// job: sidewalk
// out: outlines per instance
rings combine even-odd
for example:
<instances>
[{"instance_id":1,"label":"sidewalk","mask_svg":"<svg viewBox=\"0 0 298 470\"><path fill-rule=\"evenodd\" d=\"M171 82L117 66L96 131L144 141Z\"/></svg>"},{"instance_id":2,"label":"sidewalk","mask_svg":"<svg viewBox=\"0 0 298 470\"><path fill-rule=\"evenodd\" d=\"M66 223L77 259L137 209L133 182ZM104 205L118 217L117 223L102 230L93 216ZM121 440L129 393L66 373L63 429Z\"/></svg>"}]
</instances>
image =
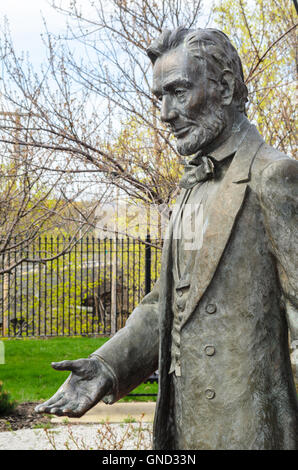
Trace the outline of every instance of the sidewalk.
<instances>
[{"instance_id":1,"label":"sidewalk","mask_svg":"<svg viewBox=\"0 0 298 470\"><path fill-rule=\"evenodd\" d=\"M91 424L107 422L112 423L119 423L126 422L129 420L136 422L141 421L151 423L153 422L156 403L154 402L126 402L120 403L118 402L112 405L107 405L101 402L80 418L57 417L51 418L51 422L56 423L65 423L66 419L69 424ZM142 414L144 414L143 419Z\"/></svg>"}]
</instances>

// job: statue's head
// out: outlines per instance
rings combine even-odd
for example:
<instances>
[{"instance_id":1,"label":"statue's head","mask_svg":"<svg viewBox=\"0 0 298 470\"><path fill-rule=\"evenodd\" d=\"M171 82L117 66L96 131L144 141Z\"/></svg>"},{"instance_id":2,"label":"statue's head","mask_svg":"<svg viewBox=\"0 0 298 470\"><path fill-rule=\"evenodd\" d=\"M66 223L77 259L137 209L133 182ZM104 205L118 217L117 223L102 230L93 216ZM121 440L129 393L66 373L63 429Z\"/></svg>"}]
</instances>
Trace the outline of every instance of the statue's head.
<instances>
[{"instance_id":1,"label":"statue's head","mask_svg":"<svg viewBox=\"0 0 298 470\"><path fill-rule=\"evenodd\" d=\"M161 102L161 120L169 125L177 140L177 149L181 155L190 155L208 146L221 134L227 125L228 115L245 112L245 104L247 100L247 89L244 83L243 72L241 62L237 52L226 35L221 31L214 29L202 29L192 30L180 28L173 31L166 30L150 45L147 52L153 64L153 92Z\"/></svg>"}]
</instances>

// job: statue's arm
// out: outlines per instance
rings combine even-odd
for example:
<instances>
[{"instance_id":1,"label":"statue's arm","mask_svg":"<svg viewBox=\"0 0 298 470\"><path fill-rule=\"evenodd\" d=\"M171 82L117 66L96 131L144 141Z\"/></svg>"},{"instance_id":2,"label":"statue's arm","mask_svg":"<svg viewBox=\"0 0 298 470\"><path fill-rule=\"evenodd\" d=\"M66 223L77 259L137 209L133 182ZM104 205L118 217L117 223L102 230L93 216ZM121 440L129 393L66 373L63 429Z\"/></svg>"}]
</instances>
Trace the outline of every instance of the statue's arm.
<instances>
[{"instance_id":1,"label":"statue's arm","mask_svg":"<svg viewBox=\"0 0 298 470\"><path fill-rule=\"evenodd\" d=\"M158 283L152 292L146 296L137 308L132 313L124 328L88 358L52 363L52 367L57 370L72 372L67 379L50 399L36 407L36 412L55 414L59 416L81 416L101 400L107 403L113 403L128 393L147 378L157 369L158 361L158 339L159 335L158 318Z\"/></svg>"},{"instance_id":2,"label":"statue's arm","mask_svg":"<svg viewBox=\"0 0 298 470\"><path fill-rule=\"evenodd\" d=\"M298 340L298 274L297 270L298 262L298 248L297 239L298 227L297 223L298 205L298 161L290 159L278 160L268 165L262 172L261 185L261 204L264 212L265 224L270 241L273 253L277 261L277 268L281 286L283 293L287 318L292 342Z\"/></svg>"},{"instance_id":3,"label":"statue's arm","mask_svg":"<svg viewBox=\"0 0 298 470\"><path fill-rule=\"evenodd\" d=\"M124 328L120 330L107 342L89 357L96 357L106 367L113 377L113 385L112 389L102 400L107 403L113 403L127 394L146 379L157 369L158 365L159 329L158 309L159 287L157 282L154 288L142 301L135 309L129 317Z\"/></svg>"}]
</instances>

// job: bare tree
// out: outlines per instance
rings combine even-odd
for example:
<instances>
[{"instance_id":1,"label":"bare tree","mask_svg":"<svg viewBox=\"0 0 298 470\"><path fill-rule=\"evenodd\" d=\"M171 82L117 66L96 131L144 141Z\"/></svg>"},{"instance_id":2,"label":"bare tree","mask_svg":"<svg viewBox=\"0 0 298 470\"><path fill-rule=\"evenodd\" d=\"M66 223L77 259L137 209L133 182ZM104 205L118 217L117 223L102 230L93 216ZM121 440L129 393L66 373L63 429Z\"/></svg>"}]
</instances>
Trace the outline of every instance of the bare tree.
<instances>
[{"instance_id":1,"label":"bare tree","mask_svg":"<svg viewBox=\"0 0 298 470\"><path fill-rule=\"evenodd\" d=\"M228 33L240 53L249 90L248 115L258 126L269 143L295 156L294 100L296 21L294 6L290 0L278 1L256 0L252 9L251 2L244 0L216 0L209 6L210 18L202 20L202 2L197 0L103 0L84 2L73 0L67 7L65 1L52 0L52 6L66 18L65 37L56 37L48 31L45 24L44 44L47 52L47 59L40 70L34 70L27 56L17 54L10 36L8 24L4 23L0 36L0 55L2 64L0 116L0 272L4 277L1 300L5 303L10 273L24 261L43 263L54 256L48 252L32 253L32 245L37 236L52 230L71 233L54 258L71 249L73 243L87 231L96 227L96 208L110 196L113 187L122 198L125 194L133 203L153 204L163 209L175 198L182 163L169 134L158 121L159 104L150 91L152 70L146 52L148 45L164 28L216 26Z\"/></svg>"},{"instance_id":2,"label":"bare tree","mask_svg":"<svg viewBox=\"0 0 298 470\"><path fill-rule=\"evenodd\" d=\"M54 151L56 160L67 158L73 162L72 171L96 172L101 175L101 184L111 183L133 198L149 203L161 204L169 201L176 185L178 168L178 157L168 135L162 134L156 118L158 104L150 92L150 65L145 51L153 38L165 27L174 27L181 23L190 27L198 21L200 10L200 1L163 0L156 5L147 0L126 2L111 0L107 2L91 2L87 13L80 11L77 2L73 2L67 11L60 5L52 5L69 18L67 35L58 42L48 31L44 38L48 53L48 62L37 75L24 59L16 55L7 28L4 32L5 40L2 44L1 53L5 71L2 90L3 96L23 113L31 114L30 124L19 126L17 140L15 129L11 129L5 142L15 146L16 141L26 146ZM84 51L85 59L78 59L74 45Z\"/></svg>"},{"instance_id":3,"label":"bare tree","mask_svg":"<svg viewBox=\"0 0 298 470\"><path fill-rule=\"evenodd\" d=\"M214 12L215 24L230 36L240 54L244 68L245 79L249 92L248 115L257 125L265 139L268 143L293 156L297 156L295 119L297 59L296 53L297 49L296 29L297 25L297 15L292 0L274 0L270 2L266 0L258 0L251 2L244 0L218 0Z\"/></svg>"},{"instance_id":4,"label":"bare tree","mask_svg":"<svg viewBox=\"0 0 298 470\"><path fill-rule=\"evenodd\" d=\"M10 289L15 282L19 266L24 262L32 264L43 263L55 259L71 250L73 246L84 234L90 227L94 220L96 208L100 202L100 198L84 204L76 200L82 193L78 188L73 188L71 195L66 188L72 183L67 174L67 169L60 166L60 171L52 172L45 168L53 167L55 159L52 151L19 145L17 134L15 145L4 144L6 131L10 132L11 125L16 133L22 125L22 121L30 118L17 112L2 111L0 116L2 141L0 157L0 294L2 313L0 320L2 327L2 332L4 336L8 330L8 316L10 293ZM54 251L44 243L41 248L38 237L49 234L62 235L58 249ZM71 223L71 227L66 230L66 223Z\"/></svg>"},{"instance_id":5,"label":"bare tree","mask_svg":"<svg viewBox=\"0 0 298 470\"><path fill-rule=\"evenodd\" d=\"M2 111L0 115L1 128L0 183L0 258L2 255L2 264L0 268L0 274L9 272L24 261L39 262L48 260L47 253L41 254L33 259L30 253L30 246L37 237L55 228L57 234L73 234L61 249L61 253L68 249L77 237L89 228L89 223L94 221L96 207L100 201L100 191L96 191L98 198L94 203L89 198L89 204L83 205L76 200L83 192L78 185L73 185L73 177L67 156L58 162L53 151L26 145L27 135L18 136L26 131L34 138L32 131L34 116L17 112ZM80 218L80 223L74 223L71 231L65 232L65 224L69 221L76 222ZM22 245L22 250L18 249Z\"/></svg>"},{"instance_id":6,"label":"bare tree","mask_svg":"<svg viewBox=\"0 0 298 470\"><path fill-rule=\"evenodd\" d=\"M12 155L16 147L21 146L26 164L20 160L11 166L8 174L23 175L19 188L25 198L46 179L49 187L48 193L43 186L45 202L55 190L57 206L51 208L52 214L61 213L61 208L75 200L75 195L94 187L93 201L98 201L102 192L111 185L135 201L165 207L175 194L181 163L169 134L158 123L159 104L150 92L151 68L146 53L147 46L163 29L179 26L196 27L200 24L201 2L193 0L162 0L157 3L147 0L102 0L85 2L82 7L78 1L72 1L67 9L64 1L53 3L53 7L66 16L67 25L64 38L56 38L47 31L44 40L48 56L41 70L36 72L25 57L16 55L7 26L3 31L0 50L3 66L3 78L1 88L4 112L17 112L24 118L3 124L0 139L5 148L5 156ZM295 18L291 2L273 1L274 9L266 9L265 0L257 0L258 17L253 16L248 3L243 0L220 0L215 3L215 9L210 10L217 24L231 36L242 57L250 95L249 116L256 121L269 142L287 152L294 151L294 132L292 88L293 76ZM70 219L88 221L80 212L79 205L73 204ZM34 233L37 225L29 222L29 215L20 218L16 211L14 216ZM46 225L49 209L40 216L40 226ZM13 176L9 183L15 188ZM28 178L36 183L27 185ZM10 228L18 225L10 221ZM5 229L5 233L16 233Z\"/></svg>"}]
</instances>

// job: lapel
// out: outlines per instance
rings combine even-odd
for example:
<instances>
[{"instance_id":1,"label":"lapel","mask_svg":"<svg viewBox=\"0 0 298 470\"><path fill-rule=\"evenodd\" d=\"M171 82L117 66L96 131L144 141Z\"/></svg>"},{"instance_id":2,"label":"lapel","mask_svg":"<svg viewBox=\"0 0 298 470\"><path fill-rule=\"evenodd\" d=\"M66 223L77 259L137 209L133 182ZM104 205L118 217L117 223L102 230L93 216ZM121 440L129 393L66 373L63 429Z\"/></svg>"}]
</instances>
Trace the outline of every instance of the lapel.
<instances>
[{"instance_id":1,"label":"lapel","mask_svg":"<svg viewBox=\"0 0 298 470\"><path fill-rule=\"evenodd\" d=\"M161 265L160 284L162 287L164 293L168 293L169 289L168 288L169 280L172 275L172 245L174 229L178 217L184 200L188 190L182 189L179 195L175 204L173 212L166 230L163 247L162 254ZM163 303L160 301L160 305ZM164 295L161 297L165 297Z\"/></svg>"},{"instance_id":2,"label":"lapel","mask_svg":"<svg viewBox=\"0 0 298 470\"><path fill-rule=\"evenodd\" d=\"M204 235L202 247L197 252L191 279L190 289L184 316L180 326L183 327L193 312L210 283L214 275L228 241L232 232L235 221L244 201L247 189L247 185L250 180L250 172L253 160L260 147L264 142L254 125L250 125L244 138L234 157L232 162L224 177L212 202L206 215L207 225Z\"/></svg>"},{"instance_id":3,"label":"lapel","mask_svg":"<svg viewBox=\"0 0 298 470\"><path fill-rule=\"evenodd\" d=\"M178 218L185 199L190 190L182 189L180 193L174 206L173 212L168 225L166 231L164 239L164 244L162 254L162 267L161 271L163 271L164 265L171 263L172 259L171 253L173 236L175 236L176 223Z\"/></svg>"}]
</instances>

